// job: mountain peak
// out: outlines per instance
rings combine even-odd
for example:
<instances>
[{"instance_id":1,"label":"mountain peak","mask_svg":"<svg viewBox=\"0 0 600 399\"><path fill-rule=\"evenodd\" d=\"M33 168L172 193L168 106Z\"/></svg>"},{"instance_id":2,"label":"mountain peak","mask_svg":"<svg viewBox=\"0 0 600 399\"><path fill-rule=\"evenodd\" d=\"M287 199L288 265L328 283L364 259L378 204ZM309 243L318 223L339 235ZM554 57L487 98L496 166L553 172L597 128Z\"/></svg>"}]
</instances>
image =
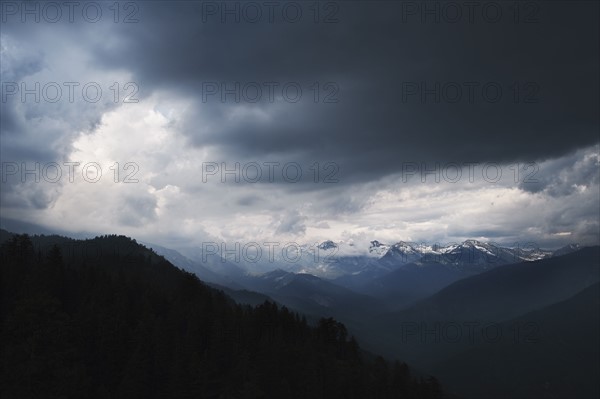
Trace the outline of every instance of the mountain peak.
<instances>
[{"instance_id":1,"label":"mountain peak","mask_svg":"<svg viewBox=\"0 0 600 399\"><path fill-rule=\"evenodd\" d=\"M397 252L406 252L410 253L417 252L415 248L411 244L404 241L400 241L392 245L392 250L396 251Z\"/></svg>"},{"instance_id":2,"label":"mountain peak","mask_svg":"<svg viewBox=\"0 0 600 399\"><path fill-rule=\"evenodd\" d=\"M370 240L370 245L368 250L370 255L373 256L381 257L382 256L388 251L389 247L388 245L381 242L377 240L372 240L371 242Z\"/></svg>"},{"instance_id":3,"label":"mountain peak","mask_svg":"<svg viewBox=\"0 0 600 399\"><path fill-rule=\"evenodd\" d=\"M322 250L327 250L335 248L339 247L338 246L337 244L330 240L327 240L318 245L318 248Z\"/></svg>"}]
</instances>

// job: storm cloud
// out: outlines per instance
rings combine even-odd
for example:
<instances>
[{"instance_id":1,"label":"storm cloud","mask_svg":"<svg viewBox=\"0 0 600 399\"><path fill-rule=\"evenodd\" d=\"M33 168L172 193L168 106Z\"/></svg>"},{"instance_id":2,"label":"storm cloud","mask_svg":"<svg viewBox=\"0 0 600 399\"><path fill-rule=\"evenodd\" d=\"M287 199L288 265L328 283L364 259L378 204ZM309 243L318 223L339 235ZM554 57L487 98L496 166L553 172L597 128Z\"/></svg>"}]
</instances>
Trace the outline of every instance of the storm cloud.
<instances>
[{"instance_id":1,"label":"storm cloud","mask_svg":"<svg viewBox=\"0 0 600 399\"><path fill-rule=\"evenodd\" d=\"M599 162L599 5L595 2L372 2L368 1L312 2L151 2L119 2L118 13L107 3L82 2L69 16L67 4L57 3L64 11L58 21L41 1L32 13L23 13L25 2L2 2L1 45L2 92L0 133L2 166L1 217L38 223L61 230L106 232L115 230L163 244L178 236L188 246L207 236L228 240L251 240L257 237L310 241L324 239L455 241L462 238L481 238L499 241L534 240L553 246L572 241L598 242ZM53 162L63 166L60 182L34 181L20 170ZM80 169L93 161L101 167L102 179L94 183ZM68 162L79 162L73 182L66 177ZM101 99L89 101L98 86L102 91ZM54 102L56 85L63 94Z\"/></svg>"}]
</instances>

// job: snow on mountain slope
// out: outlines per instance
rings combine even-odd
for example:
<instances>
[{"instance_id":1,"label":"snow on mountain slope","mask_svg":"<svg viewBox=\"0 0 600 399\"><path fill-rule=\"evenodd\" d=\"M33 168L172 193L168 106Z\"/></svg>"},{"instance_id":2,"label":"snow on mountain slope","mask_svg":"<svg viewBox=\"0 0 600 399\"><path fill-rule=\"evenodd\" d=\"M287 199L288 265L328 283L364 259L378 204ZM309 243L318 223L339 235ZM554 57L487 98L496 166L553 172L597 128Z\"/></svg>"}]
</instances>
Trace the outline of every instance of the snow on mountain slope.
<instances>
[{"instance_id":1,"label":"snow on mountain slope","mask_svg":"<svg viewBox=\"0 0 600 399\"><path fill-rule=\"evenodd\" d=\"M258 275L279 269L298 274L310 274L330 280L340 280L340 284L349 287L360 285L365 281L377 278L408 264L422 265L435 263L445 265L450 269L461 272L476 273L506 264L544 259L553 256L551 251L541 250L533 247L517 248L502 247L495 244L471 240L443 245L400 241L392 244L374 240L357 244L351 240L341 241L326 240L319 243L306 244L280 245L274 249L262 248L262 256L241 251L230 251L237 247L229 246L226 253L208 256L200 249L187 248L181 251L191 262L219 275L238 280L247 274ZM566 253L577 249L576 244L554 252L554 255ZM171 253L171 258L189 269L191 265L176 257ZM205 269L205 278L215 280L214 274L209 277Z\"/></svg>"}]
</instances>

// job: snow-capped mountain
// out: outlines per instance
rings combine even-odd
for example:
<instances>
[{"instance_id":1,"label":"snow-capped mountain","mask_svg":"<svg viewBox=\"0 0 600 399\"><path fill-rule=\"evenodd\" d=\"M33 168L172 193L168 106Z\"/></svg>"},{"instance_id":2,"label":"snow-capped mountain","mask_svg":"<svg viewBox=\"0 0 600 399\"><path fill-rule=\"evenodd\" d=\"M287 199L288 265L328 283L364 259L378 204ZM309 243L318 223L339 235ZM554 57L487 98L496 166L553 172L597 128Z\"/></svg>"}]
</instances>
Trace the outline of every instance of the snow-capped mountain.
<instances>
[{"instance_id":1,"label":"snow-capped mountain","mask_svg":"<svg viewBox=\"0 0 600 399\"><path fill-rule=\"evenodd\" d=\"M247 289L265 294L281 303L301 309L310 313L325 309L334 309L341 313L349 300L355 308L364 297L353 297L350 292L379 300L391 309L399 309L428 296L459 280L483 273L496 267L515 263L536 261L573 252L580 248L576 245L570 245L553 252L539 249L533 246L510 248L470 239L463 242L444 245L400 241L390 245L376 240L360 245L353 242L336 242L328 240L310 245L296 246L286 253L273 251L273 258L264 256L257 262L244 262L244 256L222 258L216 255L201 262L198 254L192 253L196 257L190 259L178 252L155 246L156 250L180 267L195 273L205 280L236 289Z\"/></svg>"},{"instance_id":2,"label":"snow-capped mountain","mask_svg":"<svg viewBox=\"0 0 600 399\"><path fill-rule=\"evenodd\" d=\"M317 246L318 249L327 251L328 250L336 248L338 248L338 245L332 241L331 240L327 240Z\"/></svg>"},{"instance_id":3,"label":"snow-capped mountain","mask_svg":"<svg viewBox=\"0 0 600 399\"><path fill-rule=\"evenodd\" d=\"M390 247L387 245L380 242L376 240L374 240L370 242L369 250L369 254L374 256L381 257L388 251Z\"/></svg>"},{"instance_id":4,"label":"snow-capped mountain","mask_svg":"<svg viewBox=\"0 0 600 399\"><path fill-rule=\"evenodd\" d=\"M270 249L264 247L258 254L240 250L236 252L235 247L231 246L222 254L218 253L206 258L200 249L194 250L188 248L183 254L194 262L217 274L238 280L245 275L260 275L278 269L297 274L309 274L331 280L335 280L348 287L353 287L357 284L380 277L405 265L412 264L418 265L439 264L458 272L477 273L502 265L524 261L534 261L576 250L578 246L574 245L552 252L529 247L523 248L510 248L474 240L444 245L401 241L391 244L375 240L363 242L325 240L325 241L302 245L295 244L287 246L283 244Z\"/></svg>"},{"instance_id":5,"label":"snow-capped mountain","mask_svg":"<svg viewBox=\"0 0 600 399\"><path fill-rule=\"evenodd\" d=\"M553 252L532 247L516 248L503 247L496 244L469 239L463 242L444 245L400 241L390 245L377 240L372 240L366 245L359 245L352 242L326 240L318 244L300 246L300 256L290 258L278 257L270 266L270 271L279 268L289 272L310 274L329 279L336 279L348 276L352 279L374 278L394 270L403 265L414 263L418 265L437 263L461 271L476 273L506 264L544 259L553 256ZM576 245L556 251L554 255L577 249ZM261 272L265 272L268 265L263 265Z\"/></svg>"},{"instance_id":6,"label":"snow-capped mountain","mask_svg":"<svg viewBox=\"0 0 600 399\"><path fill-rule=\"evenodd\" d=\"M424 254L424 252L418 248L410 244L403 241L393 244L383 256L378 260L386 265L391 266L398 264L402 264L415 262L422 258Z\"/></svg>"},{"instance_id":7,"label":"snow-capped mountain","mask_svg":"<svg viewBox=\"0 0 600 399\"><path fill-rule=\"evenodd\" d=\"M440 264L450 269L471 274L478 273L498 266L526 261L535 261L576 250L577 246L573 246L554 252L537 248L531 246L523 248L519 247L512 248L470 239L463 242L444 245L435 244L415 243L400 241L391 245L374 240L368 248L368 256L355 257L354 260L358 259L362 262L360 266L356 265L351 271L347 268L348 258L334 256L329 262L330 267L338 266L336 281L348 287L354 287L367 280L380 277L387 273L409 264L421 265Z\"/></svg>"},{"instance_id":8,"label":"snow-capped mountain","mask_svg":"<svg viewBox=\"0 0 600 399\"><path fill-rule=\"evenodd\" d=\"M531 261L543 259L552 256L553 252L534 248L512 248L504 247L491 243L486 243L475 240L467 240L459 244L450 244L445 246L409 243L402 241L395 244L381 257L380 261L390 264L423 263L438 263L459 266L474 266L486 268L494 267L499 265L524 261Z\"/></svg>"}]
</instances>

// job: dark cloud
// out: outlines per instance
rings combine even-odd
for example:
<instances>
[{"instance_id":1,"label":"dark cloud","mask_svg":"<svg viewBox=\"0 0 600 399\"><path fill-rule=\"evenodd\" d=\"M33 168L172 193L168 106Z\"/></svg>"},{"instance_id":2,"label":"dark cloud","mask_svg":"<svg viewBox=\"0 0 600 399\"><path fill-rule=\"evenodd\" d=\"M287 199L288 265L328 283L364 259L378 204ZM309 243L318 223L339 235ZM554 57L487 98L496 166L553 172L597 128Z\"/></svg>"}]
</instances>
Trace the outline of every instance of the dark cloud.
<instances>
[{"instance_id":1,"label":"dark cloud","mask_svg":"<svg viewBox=\"0 0 600 399\"><path fill-rule=\"evenodd\" d=\"M261 198L257 196L253 195L246 195L236 200L236 204L241 206L245 206L246 207L254 205L262 200L261 199Z\"/></svg>"},{"instance_id":2,"label":"dark cloud","mask_svg":"<svg viewBox=\"0 0 600 399\"><path fill-rule=\"evenodd\" d=\"M482 17L483 3L476 5L473 23L468 23L467 8L462 5L460 22L449 23L438 1L428 5L441 11L430 15L407 14L407 9L426 7L426 2L338 2L337 23L313 23L311 8L302 2L303 18L297 24L283 21L278 7L274 23L268 23L266 12L259 23L235 22L231 14L223 24L219 14L206 16L206 3L225 8L226 2L139 2L138 23L116 24L105 20L97 24L39 24L33 30L72 35L76 31L93 47L94 65L98 70L132 70L142 99L157 90L167 90L194 100L180 126L194 146L216 146L223 159L263 159L269 156L294 157L296 161L335 161L344 169L344 182L365 181L399 171L403 162L429 162L534 161L558 156L597 142L599 99L597 2L536 2L540 10L524 8L518 24L514 22L515 9L502 4L499 23ZM279 99L269 103L265 87L259 103L237 102L229 94L223 104L218 93L203 102L203 93L211 82L228 85L271 82L278 84L275 94L288 82L297 82L304 91L298 104ZM12 80L37 71L44 65L41 54L59 50L58 45L26 56L13 68ZM3 135L16 128L14 113L3 104ZM425 94L426 104L421 103L420 88L431 89L439 83L440 102L436 104L432 94ZM5 31L33 36L21 23L6 23ZM502 87L502 97L495 104L483 96L483 87L489 84L487 93L494 97L494 87ZM251 112L232 119L232 114L240 107L258 110L266 116L266 121ZM320 104L313 103L313 82L320 82ZM321 103L334 88L337 103ZM462 92L461 100L450 104L458 86ZM472 104L469 100L470 84L474 84ZM336 86L324 90L326 82L334 82ZM537 18L532 24L524 22L530 16ZM407 90L420 92L406 96Z\"/></svg>"},{"instance_id":3,"label":"dark cloud","mask_svg":"<svg viewBox=\"0 0 600 399\"><path fill-rule=\"evenodd\" d=\"M600 184L600 153L598 152L600 148L596 147L590 150L578 151L568 156L544 163L540 165L529 165L530 169L523 172L529 174L535 173L532 178L521 181L519 187L523 190L535 193L544 192L554 197L565 196L569 195L579 190L592 190Z\"/></svg>"},{"instance_id":4,"label":"dark cloud","mask_svg":"<svg viewBox=\"0 0 600 399\"><path fill-rule=\"evenodd\" d=\"M202 2L184 2L175 7L163 2L144 3L141 23L115 27L125 39L116 49L105 47L98 52L98 61L112 67L123 66L133 71L145 91L169 87L197 100L185 120L185 132L195 146L215 146L230 158L264 158L273 154L299 154L306 159L338 161L346 173L346 182L364 180L398 171L403 161L473 162L490 161L532 161L556 157L598 141L598 4L594 2L539 2L540 11L526 10L539 19L534 23L514 23L514 10L503 5L501 22L490 23L477 16L474 23L422 23L412 15L402 24L403 7L412 2L357 2L339 2L338 24L315 24L307 17L296 23L223 23L216 17L202 23ZM218 94L203 103L202 94L207 82L225 83L232 87L234 83L297 82L304 89L302 101L295 103L261 101L257 104L236 103L231 95L221 104ZM312 103L311 83L335 82L339 87L336 104ZM433 88L440 82L441 103L433 103L432 95L426 95L427 103L419 102L419 94L402 98L407 89ZM251 115L232 120L233 109L242 106L257 108L269 116L268 123ZM459 103L449 103L455 94L456 83L463 90ZM493 104L494 87L502 87L502 98ZM468 99L469 82L475 85L473 104ZM486 83L488 88L488 100L481 94Z\"/></svg>"},{"instance_id":5,"label":"dark cloud","mask_svg":"<svg viewBox=\"0 0 600 399\"><path fill-rule=\"evenodd\" d=\"M277 16L274 23L222 22L217 14L203 23L203 6L243 6L243 2L151 1L138 3L137 24L114 23L106 2L102 22L21 23L18 17L2 24L1 55L2 81L99 81L105 90L104 100L96 104L81 102L36 103L15 97L0 103L1 162L63 162L76 152L73 146L82 135L96 138L78 153L123 162L126 155L145 160L140 165L141 184L123 197L108 188L73 198L60 193L79 194L75 187L10 180L1 184L0 209L18 212L29 210L49 220L65 220L57 215L80 213L78 222L87 228L95 223L117 223L136 233L148 226L170 225L159 230L174 241L194 241L188 235L209 233L235 239L270 233L309 237L314 226L338 237L342 229L401 239L409 235L434 239L481 236L504 241L527 238L554 245L569 238L591 243L598 240L598 189L599 72L598 3L586 1L516 2L476 2L475 23L469 23L464 1L462 22L430 21L437 16L403 15L407 7L447 7L445 2L365 1L319 2L322 19L327 13L326 4L338 4L337 23L313 23L312 2L300 2L304 15L300 22L290 23ZM537 181L498 185L521 209L502 198L485 197L480 204L466 196L484 196L489 182L436 186L415 181L398 183L398 174L406 163L530 162L540 165ZM259 162L298 163L304 173L297 185L283 179L223 184L202 182L201 162ZM128 115L126 104L111 102L110 84L135 81L141 108ZM86 214L84 210L73 211L69 201L82 205L112 199L110 207ZM502 5L502 21L494 23L480 16L483 6ZM297 103L281 97L284 84L299 85L303 94ZM219 84L233 87L236 81L241 84L239 103L229 93L222 102ZM326 162L335 164L334 183L324 183ZM479 207L478 218L451 219L453 215L469 215L468 207ZM261 86L262 95L255 104L243 98ZM114 125L103 130L104 117L117 109ZM432 89L439 83L439 90L421 100L421 88ZM317 161L321 168L317 185L311 168ZM456 192L462 206L444 200ZM494 103L496 87L502 88L502 96ZM266 85L275 85L272 102ZM234 218L247 216L249 227ZM525 207L529 201L536 204L535 212ZM207 97L208 88L220 91ZM313 99L318 81L318 103ZM458 88L463 94L453 103ZM116 131L124 125L133 131Z\"/></svg>"}]
</instances>

